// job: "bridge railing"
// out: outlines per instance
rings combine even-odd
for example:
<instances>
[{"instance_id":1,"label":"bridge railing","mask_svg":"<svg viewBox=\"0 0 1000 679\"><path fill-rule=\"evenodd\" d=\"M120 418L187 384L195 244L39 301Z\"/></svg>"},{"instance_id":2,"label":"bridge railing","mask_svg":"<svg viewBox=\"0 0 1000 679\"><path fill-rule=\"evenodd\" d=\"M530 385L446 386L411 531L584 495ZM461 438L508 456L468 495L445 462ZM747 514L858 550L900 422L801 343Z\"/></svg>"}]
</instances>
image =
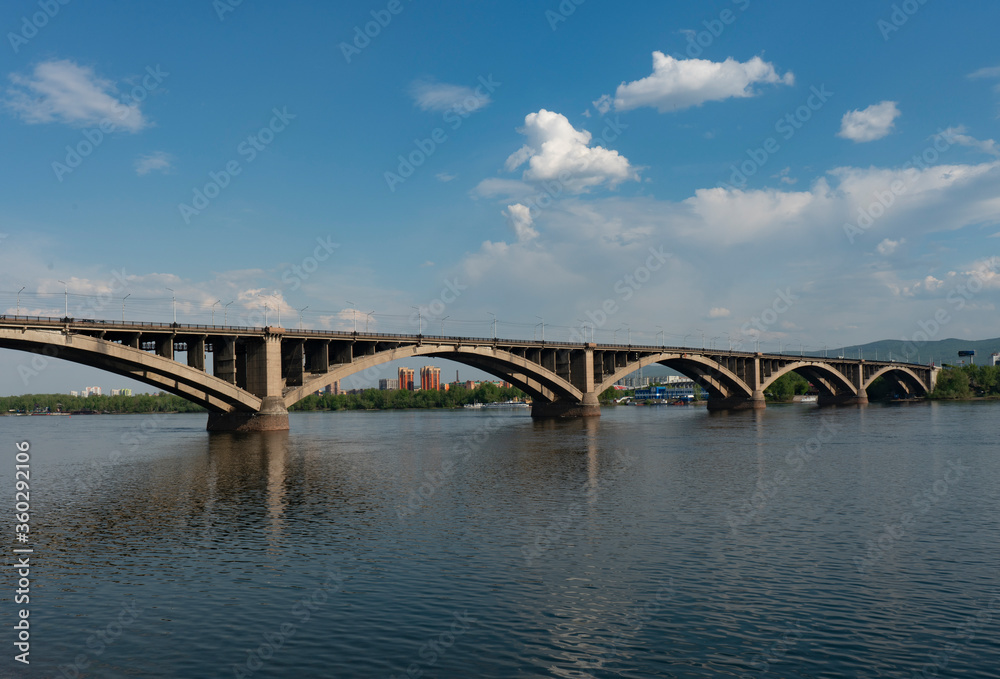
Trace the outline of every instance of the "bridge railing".
<instances>
[{"instance_id":1,"label":"bridge railing","mask_svg":"<svg viewBox=\"0 0 1000 679\"><path fill-rule=\"evenodd\" d=\"M187 324L46 317L8 314L0 316L0 325L4 322L28 323L49 326L73 325L119 329L135 329L168 330L176 332L195 330L221 334L244 333L265 333L267 328L260 327L201 324ZM489 344L511 344L544 348L559 347L580 348L584 343L493 338L399 333L357 332L346 331L301 329L283 329L286 334L299 337L351 339L369 339L437 341L456 341ZM751 352L656 345L625 345L595 343L596 350L684 353L708 353L742 357L758 356L757 352ZM891 360L856 359L845 357L825 357L775 353L760 354L761 358L784 360L792 359L832 361L927 368L927 365Z\"/></svg>"}]
</instances>

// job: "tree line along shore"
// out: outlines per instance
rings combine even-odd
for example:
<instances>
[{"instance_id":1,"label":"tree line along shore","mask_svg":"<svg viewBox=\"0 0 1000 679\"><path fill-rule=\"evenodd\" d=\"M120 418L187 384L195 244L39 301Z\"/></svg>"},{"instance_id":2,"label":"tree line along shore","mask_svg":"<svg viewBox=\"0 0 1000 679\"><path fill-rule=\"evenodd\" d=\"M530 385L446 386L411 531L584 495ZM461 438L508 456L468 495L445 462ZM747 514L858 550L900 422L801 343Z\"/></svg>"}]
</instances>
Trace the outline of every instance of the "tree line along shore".
<instances>
[{"instance_id":1,"label":"tree line along shore","mask_svg":"<svg viewBox=\"0 0 1000 679\"><path fill-rule=\"evenodd\" d=\"M309 395L291 407L291 411L389 410L398 409L455 408L477 403L493 403L525 400L525 394L516 388L484 383L473 389L455 386L446 391L423 391L363 389L349 393ZM34 394L0 397L0 415L63 413L80 414L183 413L206 412L204 408L175 395L162 392L157 394L75 396L63 394ZM933 400L1000 399L1000 366L947 366L939 373L936 389L926 397ZM767 399L774 402L789 401L796 395L807 394L810 384L797 373L788 373L777 380L768 388ZM880 378L869 387L868 394L871 401L890 400L896 397L891 384ZM609 390L601 394L602 403L611 403L613 398L629 395L634 392Z\"/></svg>"}]
</instances>

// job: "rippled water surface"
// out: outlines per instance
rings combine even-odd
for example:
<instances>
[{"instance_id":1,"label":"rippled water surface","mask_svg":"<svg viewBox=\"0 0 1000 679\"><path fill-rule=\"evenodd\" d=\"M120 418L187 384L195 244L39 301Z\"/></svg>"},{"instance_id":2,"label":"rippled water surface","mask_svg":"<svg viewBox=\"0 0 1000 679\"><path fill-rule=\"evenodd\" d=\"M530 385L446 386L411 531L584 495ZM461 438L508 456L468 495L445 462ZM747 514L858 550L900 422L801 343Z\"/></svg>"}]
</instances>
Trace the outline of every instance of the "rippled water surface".
<instances>
[{"instance_id":1,"label":"rippled water surface","mask_svg":"<svg viewBox=\"0 0 1000 679\"><path fill-rule=\"evenodd\" d=\"M14 442L31 443L32 557L30 668L13 662L14 579L8 567L2 593L0 676L83 677L887 677L933 676L1000 677L1000 452L996 404L925 404L913 406L821 409L775 405L764 412L711 415L696 407L616 408L594 421L534 422L524 412L405 412L292 414L290 432L237 436L205 432L205 415L1 418L3 529L13 546Z\"/></svg>"}]
</instances>

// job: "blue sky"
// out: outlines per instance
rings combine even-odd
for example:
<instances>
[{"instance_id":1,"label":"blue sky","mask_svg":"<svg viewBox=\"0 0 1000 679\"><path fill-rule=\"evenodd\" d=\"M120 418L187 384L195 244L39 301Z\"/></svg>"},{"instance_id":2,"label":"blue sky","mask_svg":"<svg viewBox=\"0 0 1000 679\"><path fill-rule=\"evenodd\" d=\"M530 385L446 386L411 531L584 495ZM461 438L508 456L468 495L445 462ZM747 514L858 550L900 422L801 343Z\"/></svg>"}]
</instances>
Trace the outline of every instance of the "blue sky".
<instances>
[{"instance_id":1,"label":"blue sky","mask_svg":"<svg viewBox=\"0 0 1000 679\"><path fill-rule=\"evenodd\" d=\"M130 320L170 320L172 287L180 321L206 322L229 301L228 321L261 324L263 304L282 310L282 322L316 327L353 328L352 301L379 331L414 331L413 305L432 331L487 336L493 312L501 335L531 337L542 317L547 339L569 339L589 317L598 338L653 342L729 344L841 346L888 338L912 338L943 308L949 319L932 337L995 338L998 292L1000 56L994 35L1000 12L995 3L891 2L798 3L745 0L691 3L511 2L188 2L145 4L37 1L4 3L0 133L5 162L0 167L0 307L13 314L20 287L22 314L63 315L63 281L68 281L72 315L120 318L122 296ZM50 368L25 384L16 371L28 357L0 351L0 393L57 390L121 381L77 367Z\"/></svg>"}]
</instances>

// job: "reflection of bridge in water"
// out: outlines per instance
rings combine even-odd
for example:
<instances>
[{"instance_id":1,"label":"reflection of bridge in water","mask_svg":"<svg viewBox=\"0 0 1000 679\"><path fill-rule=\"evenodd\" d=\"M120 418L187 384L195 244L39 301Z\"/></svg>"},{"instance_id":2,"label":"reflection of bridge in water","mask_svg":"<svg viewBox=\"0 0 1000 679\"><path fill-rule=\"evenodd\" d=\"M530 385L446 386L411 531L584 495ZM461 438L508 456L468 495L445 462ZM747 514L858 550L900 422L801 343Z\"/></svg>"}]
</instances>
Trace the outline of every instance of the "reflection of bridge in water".
<instances>
[{"instance_id":1,"label":"reflection of bridge in water","mask_svg":"<svg viewBox=\"0 0 1000 679\"><path fill-rule=\"evenodd\" d=\"M765 407L764 392L776 379L794 370L820 390L819 405L868 403L866 390L877 377L890 380L898 393L919 397L933 389L938 368L908 363L670 347L370 333L294 330L271 326L262 328L8 317L0 320L0 348L39 353L105 370L180 396L209 409L209 430L279 430L288 428L288 408L303 397L356 373L390 361L420 356L446 358L487 372L515 385L533 398L533 417L576 417L600 415L598 395L620 379L652 363L662 364L692 379L708 393L709 410L734 410ZM175 352L186 352L186 363L174 360ZM211 371L206 370L206 356L212 354Z\"/></svg>"}]
</instances>

